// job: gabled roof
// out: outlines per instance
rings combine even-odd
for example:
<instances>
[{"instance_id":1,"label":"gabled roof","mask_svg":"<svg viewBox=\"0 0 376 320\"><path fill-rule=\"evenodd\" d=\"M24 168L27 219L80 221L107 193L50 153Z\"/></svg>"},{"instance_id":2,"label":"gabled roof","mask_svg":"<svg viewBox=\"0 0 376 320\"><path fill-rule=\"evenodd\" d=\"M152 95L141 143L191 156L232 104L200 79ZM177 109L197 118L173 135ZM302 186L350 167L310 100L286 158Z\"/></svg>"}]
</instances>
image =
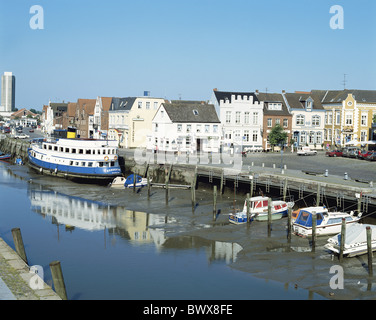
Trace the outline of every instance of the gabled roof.
<instances>
[{"instance_id":1,"label":"gabled roof","mask_svg":"<svg viewBox=\"0 0 376 320\"><path fill-rule=\"evenodd\" d=\"M313 104L312 109L317 110L323 110L323 107L319 95L313 92L309 93L297 92L293 93L285 93L284 95L290 108L293 109L305 109L305 103L310 97L313 101Z\"/></svg>"},{"instance_id":2,"label":"gabled roof","mask_svg":"<svg viewBox=\"0 0 376 320\"><path fill-rule=\"evenodd\" d=\"M376 90L366 90L348 89L343 90L313 90L311 92L321 96L321 101L323 104L334 103L340 103L348 97L348 94L352 94L357 102L361 102L376 103Z\"/></svg>"},{"instance_id":3,"label":"gabled roof","mask_svg":"<svg viewBox=\"0 0 376 320\"><path fill-rule=\"evenodd\" d=\"M251 95L253 97L253 101L258 101L254 92L236 92L220 91L214 90L214 93L218 103L222 100L226 101L226 100L230 101L231 104L232 102L232 96L235 96L236 99L239 95L242 97L247 96L248 100Z\"/></svg>"},{"instance_id":4,"label":"gabled roof","mask_svg":"<svg viewBox=\"0 0 376 320\"><path fill-rule=\"evenodd\" d=\"M114 98L110 97L101 97L102 103L102 107L104 111L109 111L111 107L112 103L112 99Z\"/></svg>"},{"instance_id":5,"label":"gabled roof","mask_svg":"<svg viewBox=\"0 0 376 320\"><path fill-rule=\"evenodd\" d=\"M263 108L264 115L287 116L291 115L286 105L283 97L282 94L278 93L268 93L256 92L257 101L264 102L264 110ZM282 105L282 110L269 110L268 107L269 103L281 103Z\"/></svg>"},{"instance_id":6,"label":"gabled roof","mask_svg":"<svg viewBox=\"0 0 376 320\"><path fill-rule=\"evenodd\" d=\"M78 107L80 111L84 110L86 114L93 115L96 102L96 99L78 99L77 102L77 107Z\"/></svg>"},{"instance_id":7,"label":"gabled roof","mask_svg":"<svg viewBox=\"0 0 376 320\"><path fill-rule=\"evenodd\" d=\"M77 105L77 103L68 103L68 107L67 112L68 117L75 117Z\"/></svg>"},{"instance_id":8,"label":"gabled roof","mask_svg":"<svg viewBox=\"0 0 376 320\"><path fill-rule=\"evenodd\" d=\"M168 115L172 122L191 123L220 123L220 121L215 110L214 105L210 104L206 104L196 103L190 104L168 103L164 103L163 105Z\"/></svg>"},{"instance_id":9,"label":"gabled roof","mask_svg":"<svg viewBox=\"0 0 376 320\"><path fill-rule=\"evenodd\" d=\"M17 111L11 114L11 118L12 116L13 118L18 116L21 117L25 115L32 115L30 116L34 117L38 114L36 114L30 111L25 108L22 109Z\"/></svg>"}]
</instances>

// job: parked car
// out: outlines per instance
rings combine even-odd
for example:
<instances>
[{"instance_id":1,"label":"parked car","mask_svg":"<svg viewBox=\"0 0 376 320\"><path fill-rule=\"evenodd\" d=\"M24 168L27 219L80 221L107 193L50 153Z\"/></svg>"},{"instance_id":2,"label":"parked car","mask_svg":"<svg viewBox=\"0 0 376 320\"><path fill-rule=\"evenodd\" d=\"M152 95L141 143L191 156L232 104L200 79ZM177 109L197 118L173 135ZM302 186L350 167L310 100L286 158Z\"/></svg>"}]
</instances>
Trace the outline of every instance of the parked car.
<instances>
[{"instance_id":1,"label":"parked car","mask_svg":"<svg viewBox=\"0 0 376 320\"><path fill-rule=\"evenodd\" d=\"M358 158L363 160L367 158L367 157L373 153L374 152L370 151L362 150L364 151L359 151L358 154Z\"/></svg>"},{"instance_id":2,"label":"parked car","mask_svg":"<svg viewBox=\"0 0 376 320\"><path fill-rule=\"evenodd\" d=\"M342 152L343 152L343 157L356 158L358 154L359 150L359 148L355 147L345 147Z\"/></svg>"},{"instance_id":3,"label":"parked car","mask_svg":"<svg viewBox=\"0 0 376 320\"><path fill-rule=\"evenodd\" d=\"M317 153L317 151L316 150L312 150L308 147L299 147L298 152L297 150L297 154L298 156L305 155L303 156L310 155L316 155Z\"/></svg>"},{"instance_id":4,"label":"parked car","mask_svg":"<svg viewBox=\"0 0 376 320\"><path fill-rule=\"evenodd\" d=\"M30 138L30 136L22 133L22 134L15 135L14 138L17 139L25 139Z\"/></svg>"},{"instance_id":5,"label":"parked car","mask_svg":"<svg viewBox=\"0 0 376 320\"><path fill-rule=\"evenodd\" d=\"M342 157L343 154L341 150L334 150L326 152L326 156L331 157Z\"/></svg>"},{"instance_id":6,"label":"parked car","mask_svg":"<svg viewBox=\"0 0 376 320\"><path fill-rule=\"evenodd\" d=\"M372 153L365 158L365 160L372 161L376 161L376 151L373 151Z\"/></svg>"}]
</instances>

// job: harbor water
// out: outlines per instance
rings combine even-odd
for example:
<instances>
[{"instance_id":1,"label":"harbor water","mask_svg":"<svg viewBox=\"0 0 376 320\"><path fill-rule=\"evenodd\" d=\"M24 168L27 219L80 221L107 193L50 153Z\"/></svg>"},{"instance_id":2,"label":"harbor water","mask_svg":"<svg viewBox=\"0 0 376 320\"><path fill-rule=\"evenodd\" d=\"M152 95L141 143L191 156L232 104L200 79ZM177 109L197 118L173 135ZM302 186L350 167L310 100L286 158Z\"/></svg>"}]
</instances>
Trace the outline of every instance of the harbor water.
<instances>
[{"instance_id":1,"label":"harbor water","mask_svg":"<svg viewBox=\"0 0 376 320\"><path fill-rule=\"evenodd\" d=\"M248 273L231 267L242 248L238 243L206 239L176 231L186 227L176 221L177 217L167 216L163 209L163 195L159 200L155 194L155 204L151 205L158 211L152 213L130 210L125 206L113 205L114 197L106 203L104 194L121 195L122 201L132 207L131 199L135 195L129 190L115 190L114 192L103 186L82 185L56 178L50 178L34 174L26 167L19 167L5 163L0 163L0 236L14 249L11 230L16 227L21 229L29 265L40 265L43 269L45 282L52 285L49 263L57 259L61 262L68 298L74 300L108 299L137 300L151 299L156 300L247 299L296 299L321 298L316 295L309 295L308 291L278 282L257 278ZM85 193L93 199L95 194L99 200L85 199ZM197 229L211 227L197 224Z\"/></svg>"}]
</instances>

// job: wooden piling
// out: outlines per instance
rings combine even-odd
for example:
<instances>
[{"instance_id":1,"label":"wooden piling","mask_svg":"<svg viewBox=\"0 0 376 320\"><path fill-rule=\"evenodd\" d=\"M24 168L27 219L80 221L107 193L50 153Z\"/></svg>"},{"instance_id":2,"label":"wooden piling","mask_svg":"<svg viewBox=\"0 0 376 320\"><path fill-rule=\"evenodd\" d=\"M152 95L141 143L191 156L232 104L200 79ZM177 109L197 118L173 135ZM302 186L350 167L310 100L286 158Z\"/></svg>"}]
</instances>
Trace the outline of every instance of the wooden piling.
<instances>
[{"instance_id":1,"label":"wooden piling","mask_svg":"<svg viewBox=\"0 0 376 320\"><path fill-rule=\"evenodd\" d=\"M194 181L192 181L191 190L191 199L192 207L192 211L193 213L195 208L196 202L195 189L195 185Z\"/></svg>"},{"instance_id":2,"label":"wooden piling","mask_svg":"<svg viewBox=\"0 0 376 320\"><path fill-rule=\"evenodd\" d=\"M372 277L373 275L373 261L372 242L372 229L368 226L366 227L367 239L367 246L368 260L368 264L369 276Z\"/></svg>"},{"instance_id":3,"label":"wooden piling","mask_svg":"<svg viewBox=\"0 0 376 320\"><path fill-rule=\"evenodd\" d=\"M271 229L272 213L272 199L270 198L268 198L268 236L272 235L271 234Z\"/></svg>"},{"instance_id":4,"label":"wooden piling","mask_svg":"<svg viewBox=\"0 0 376 320\"><path fill-rule=\"evenodd\" d=\"M345 218L342 218L342 222L340 238L340 248L339 257L339 261L342 262L343 258L344 247L345 243L346 223L346 222Z\"/></svg>"},{"instance_id":5,"label":"wooden piling","mask_svg":"<svg viewBox=\"0 0 376 320\"><path fill-rule=\"evenodd\" d=\"M58 261L54 261L50 263L50 268L53 281L55 289L55 291L63 300L67 300L67 294L62 271L60 262Z\"/></svg>"},{"instance_id":6,"label":"wooden piling","mask_svg":"<svg viewBox=\"0 0 376 320\"><path fill-rule=\"evenodd\" d=\"M250 195L248 192L247 195L246 201L247 207L247 225L250 225Z\"/></svg>"},{"instance_id":7,"label":"wooden piling","mask_svg":"<svg viewBox=\"0 0 376 320\"><path fill-rule=\"evenodd\" d=\"M150 176L149 172L150 172L148 169L147 176L147 196L148 200L150 200L151 188Z\"/></svg>"},{"instance_id":8,"label":"wooden piling","mask_svg":"<svg viewBox=\"0 0 376 320\"><path fill-rule=\"evenodd\" d=\"M136 169L133 174L134 175L133 180L134 178L133 183L133 193L137 192L136 191L136 182L137 178L136 180L136 174L137 176Z\"/></svg>"},{"instance_id":9,"label":"wooden piling","mask_svg":"<svg viewBox=\"0 0 376 320\"><path fill-rule=\"evenodd\" d=\"M361 211L362 197L362 193L361 191L358 199L357 209L358 213L358 215Z\"/></svg>"},{"instance_id":10,"label":"wooden piling","mask_svg":"<svg viewBox=\"0 0 376 320\"><path fill-rule=\"evenodd\" d=\"M283 201L286 201L287 191L287 179L284 180L283 191Z\"/></svg>"},{"instance_id":11,"label":"wooden piling","mask_svg":"<svg viewBox=\"0 0 376 320\"><path fill-rule=\"evenodd\" d=\"M317 193L316 202L316 206L319 206L320 202L320 185L318 182L317 187Z\"/></svg>"},{"instance_id":12,"label":"wooden piling","mask_svg":"<svg viewBox=\"0 0 376 320\"><path fill-rule=\"evenodd\" d=\"M21 233L20 228L15 228L11 230L16 251L23 261L27 264L28 264L28 262L26 254L22 237Z\"/></svg>"},{"instance_id":13,"label":"wooden piling","mask_svg":"<svg viewBox=\"0 0 376 320\"><path fill-rule=\"evenodd\" d=\"M250 197L253 197L254 183L254 174L251 179L250 186Z\"/></svg>"},{"instance_id":14,"label":"wooden piling","mask_svg":"<svg viewBox=\"0 0 376 320\"><path fill-rule=\"evenodd\" d=\"M217 211L217 187L218 186L214 185L213 190L213 221L217 220L216 219Z\"/></svg>"},{"instance_id":15,"label":"wooden piling","mask_svg":"<svg viewBox=\"0 0 376 320\"><path fill-rule=\"evenodd\" d=\"M292 226L292 208L290 207L288 207L288 224L287 228L288 232L288 242L291 242L291 238Z\"/></svg>"},{"instance_id":16,"label":"wooden piling","mask_svg":"<svg viewBox=\"0 0 376 320\"><path fill-rule=\"evenodd\" d=\"M317 220L317 216L315 212L312 212L312 251L314 254L316 247L316 234Z\"/></svg>"}]
</instances>

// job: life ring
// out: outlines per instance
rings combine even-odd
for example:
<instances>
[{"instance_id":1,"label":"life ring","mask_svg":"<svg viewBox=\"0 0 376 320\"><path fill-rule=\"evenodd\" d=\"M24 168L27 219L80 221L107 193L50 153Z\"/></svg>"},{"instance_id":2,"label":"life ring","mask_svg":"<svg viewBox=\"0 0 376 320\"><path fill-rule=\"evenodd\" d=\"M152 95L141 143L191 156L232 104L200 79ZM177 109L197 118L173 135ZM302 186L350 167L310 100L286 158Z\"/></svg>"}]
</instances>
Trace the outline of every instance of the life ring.
<instances>
[{"instance_id":1,"label":"life ring","mask_svg":"<svg viewBox=\"0 0 376 320\"><path fill-rule=\"evenodd\" d=\"M104 158L105 161L108 161L109 159L108 155L107 157L106 155Z\"/></svg>"},{"instance_id":2,"label":"life ring","mask_svg":"<svg viewBox=\"0 0 376 320\"><path fill-rule=\"evenodd\" d=\"M116 161L118 157L116 155L114 158L115 162Z\"/></svg>"}]
</instances>

